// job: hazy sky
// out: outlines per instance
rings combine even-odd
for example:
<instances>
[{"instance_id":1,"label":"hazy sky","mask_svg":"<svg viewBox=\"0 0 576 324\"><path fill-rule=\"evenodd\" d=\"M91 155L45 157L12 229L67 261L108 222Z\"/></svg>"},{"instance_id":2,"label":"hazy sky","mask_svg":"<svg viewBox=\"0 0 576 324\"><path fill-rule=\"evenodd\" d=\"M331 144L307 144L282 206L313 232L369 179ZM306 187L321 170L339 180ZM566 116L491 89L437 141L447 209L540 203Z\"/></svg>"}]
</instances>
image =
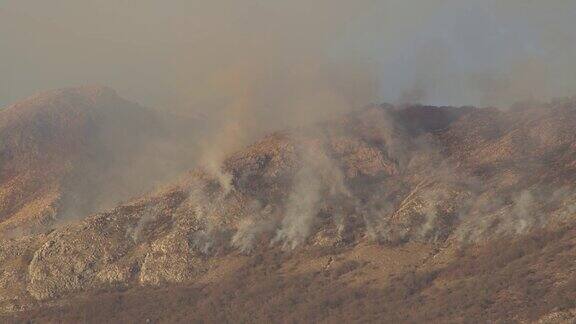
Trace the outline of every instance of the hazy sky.
<instances>
[{"instance_id":1,"label":"hazy sky","mask_svg":"<svg viewBox=\"0 0 576 324\"><path fill-rule=\"evenodd\" d=\"M263 106L290 98L307 103L319 93L344 93L348 104L362 104L380 100L391 102L405 100L444 104L504 105L516 100L576 95L576 0L354 0L174 0L170 1L134 0L0 0L0 106L44 89L95 83L111 86L129 98L150 106L190 109L209 107L249 95ZM332 103L332 100L316 100L316 104Z\"/></svg>"}]
</instances>

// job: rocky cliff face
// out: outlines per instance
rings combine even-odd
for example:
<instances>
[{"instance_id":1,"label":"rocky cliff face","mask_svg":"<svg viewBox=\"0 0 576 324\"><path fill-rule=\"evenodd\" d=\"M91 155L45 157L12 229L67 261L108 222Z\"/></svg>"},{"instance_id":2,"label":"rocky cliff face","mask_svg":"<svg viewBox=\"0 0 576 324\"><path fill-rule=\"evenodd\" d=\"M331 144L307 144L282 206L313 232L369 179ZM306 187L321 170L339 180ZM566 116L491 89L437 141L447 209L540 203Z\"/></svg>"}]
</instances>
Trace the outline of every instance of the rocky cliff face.
<instances>
[{"instance_id":1,"label":"rocky cliff face","mask_svg":"<svg viewBox=\"0 0 576 324\"><path fill-rule=\"evenodd\" d=\"M7 318L70 321L157 321L266 321L282 319L287 321L382 320L408 321L552 321L573 318L576 300L573 261L576 208L576 105L569 101L507 110L417 106L403 107L375 106L311 127L274 133L226 158L219 176L197 167L179 181L112 209L44 233L4 240L0 246L0 292L2 309Z\"/></svg>"}]
</instances>

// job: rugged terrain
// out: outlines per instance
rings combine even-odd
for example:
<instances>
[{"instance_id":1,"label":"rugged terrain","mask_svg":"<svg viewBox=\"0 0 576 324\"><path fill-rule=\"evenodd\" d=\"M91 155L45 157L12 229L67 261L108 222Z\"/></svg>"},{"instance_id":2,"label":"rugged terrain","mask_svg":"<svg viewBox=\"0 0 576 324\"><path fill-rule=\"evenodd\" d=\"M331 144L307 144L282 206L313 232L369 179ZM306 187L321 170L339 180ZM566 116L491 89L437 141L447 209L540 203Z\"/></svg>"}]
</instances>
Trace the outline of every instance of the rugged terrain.
<instances>
[{"instance_id":1,"label":"rugged terrain","mask_svg":"<svg viewBox=\"0 0 576 324\"><path fill-rule=\"evenodd\" d=\"M196 167L178 181L112 208L77 221L4 238L0 245L0 311L5 321L71 322L193 322L366 322L572 322L576 315L576 188L576 100L561 100L545 104L523 104L505 111L494 108L409 106L371 106L313 126L276 132L227 157L219 174ZM57 196L77 192L60 185L68 171L70 153L89 146L81 141L92 139L55 132L42 133L44 125L54 123L35 116L31 119L38 128L19 134L38 134L34 141L6 136L19 120L6 117L18 109L18 104L1 112L2 165L2 226L19 219L40 218ZM37 106L63 116L53 119L68 126L76 103ZM49 166L55 180L46 181L40 174ZM12 161L36 161L29 167ZM14 186L15 176L25 185Z\"/></svg>"}]
</instances>

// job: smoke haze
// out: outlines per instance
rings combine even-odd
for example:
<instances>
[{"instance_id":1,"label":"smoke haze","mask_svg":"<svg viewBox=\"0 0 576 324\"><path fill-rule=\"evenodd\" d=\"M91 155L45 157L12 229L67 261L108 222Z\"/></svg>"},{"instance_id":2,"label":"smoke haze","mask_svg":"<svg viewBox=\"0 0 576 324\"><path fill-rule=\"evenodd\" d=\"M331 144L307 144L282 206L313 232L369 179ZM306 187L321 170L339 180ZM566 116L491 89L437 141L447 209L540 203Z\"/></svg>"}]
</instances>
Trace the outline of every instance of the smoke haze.
<instances>
[{"instance_id":1,"label":"smoke haze","mask_svg":"<svg viewBox=\"0 0 576 324\"><path fill-rule=\"evenodd\" d=\"M0 75L0 105L5 105L39 90L89 83L107 84L130 98L151 106L205 114L224 109L242 109L237 106L249 105L261 113L264 121L271 115L288 122L327 112L316 111L317 107L331 106L334 110L382 99L389 101L421 101L434 104L507 105L516 100L573 95L576 88L576 75L572 62L576 49L576 35L573 31L573 22L576 17L576 3L569 1L555 0L547 2L515 0L509 1L443 0L421 1L329 1L325 0L272 2L258 1L171 1L169 5L156 1L116 1L80 2L69 0L40 1L28 0L4 0L0 6Z\"/></svg>"}]
</instances>

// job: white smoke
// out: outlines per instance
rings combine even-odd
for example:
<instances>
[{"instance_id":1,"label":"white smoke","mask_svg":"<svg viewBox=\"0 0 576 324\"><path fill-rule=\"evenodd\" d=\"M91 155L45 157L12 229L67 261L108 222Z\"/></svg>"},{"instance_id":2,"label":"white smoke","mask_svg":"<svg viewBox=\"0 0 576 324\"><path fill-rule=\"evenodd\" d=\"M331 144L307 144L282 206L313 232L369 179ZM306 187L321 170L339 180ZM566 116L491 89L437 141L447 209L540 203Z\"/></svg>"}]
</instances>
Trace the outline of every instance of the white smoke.
<instances>
[{"instance_id":1,"label":"white smoke","mask_svg":"<svg viewBox=\"0 0 576 324\"><path fill-rule=\"evenodd\" d=\"M421 213L424 218L424 220L419 231L418 236L424 239L434 235L434 232L436 228L437 218L438 218L439 206L441 203L449 198L444 191L437 191L429 190L422 193L422 198L425 202L423 207Z\"/></svg>"},{"instance_id":2,"label":"white smoke","mask_svg":"<svg viewBox=\"0 0 576 324\"><path fill-rule=\"evenodd\" d=\"M221 187L217 190L209 191L210 181L200 179L192 184L188 199L187 204L191 206L194 213L194 217L199 229L194 232L190 235L189 242L192 248L206 255L213 253L215 249L224 244L225 236L225 232L221 227L221 223L225 214L226 197L228 193L225 188Z\"/></svg>"},{"instance_id":3,"label":"white smoke","mask_svg":"<svg viewBox=\"0 0 576 324\"><path fill-rule=\"evenodd\" d=\"M304 142L301 147L301 155L302 165L295 176L292 190L289 194L284 217L273 242L283 242L283 249L293 249L306 241L313 229L317 215L321 208L321 204L323 200L338 196L349 197L351 195L344 182L344 177L341 170L328 155L323 147L323 141L315 142Z\"/></svg>"},{"instance_id":4,"label":"white smoke","mask_svg":"<svg viewBox=\"0 0 576 324\"><path fill-rule=\"evenodd\" d=\"M305 241L310 234L317 212L318 214L322 184L316 172L308 166L303 166L297 173L294 180L295 184L293 189L288 197L288 200L284 218L278 231L275 240L284 242L282 247L293 249Z\"/></svg>"},{"instance_id":5,"label":"white smoke","mask_svg":"<svg viewBox=\"0 0 576 324\"><path fill-rule=\"evenodd\" d=\"M247 254L253 251L257 242L262 234L273 231L277 226L277 221L273 216L274 211L271 205L269 205L262 209L259 204L254 204L254 206L250 207L249 214L247 218L241 220L238 226L238 228L231 241L232 246L239 249L243 253Z\"/></svg>"},{"instance_id":6,"label":"white smoke","mask_svg":"<svg viewBox=\"0 0 576 324\"><path fill-rule=\"evenodd\" d=\"M148 223L154 222L158 218L159 212L155 206L147 206L139 215L138 221L133 228L129 228L128 233L134 242L138 242L142 234L143 229L145 228Z\"/></svg>"},{"instance_id":7,"label":"white smoke","mask_svg":"<svg viewBox=\"0 0 576 324\"><path fill-rule=\"evenodd\" d=\"M518 194L513 198L512 219L514 223L514 229L517 234L521 234L525 233L534 227L537 220L535 216L535 199L532 193L528 190L524 190Z\"/></svg>"}]
</instances>

